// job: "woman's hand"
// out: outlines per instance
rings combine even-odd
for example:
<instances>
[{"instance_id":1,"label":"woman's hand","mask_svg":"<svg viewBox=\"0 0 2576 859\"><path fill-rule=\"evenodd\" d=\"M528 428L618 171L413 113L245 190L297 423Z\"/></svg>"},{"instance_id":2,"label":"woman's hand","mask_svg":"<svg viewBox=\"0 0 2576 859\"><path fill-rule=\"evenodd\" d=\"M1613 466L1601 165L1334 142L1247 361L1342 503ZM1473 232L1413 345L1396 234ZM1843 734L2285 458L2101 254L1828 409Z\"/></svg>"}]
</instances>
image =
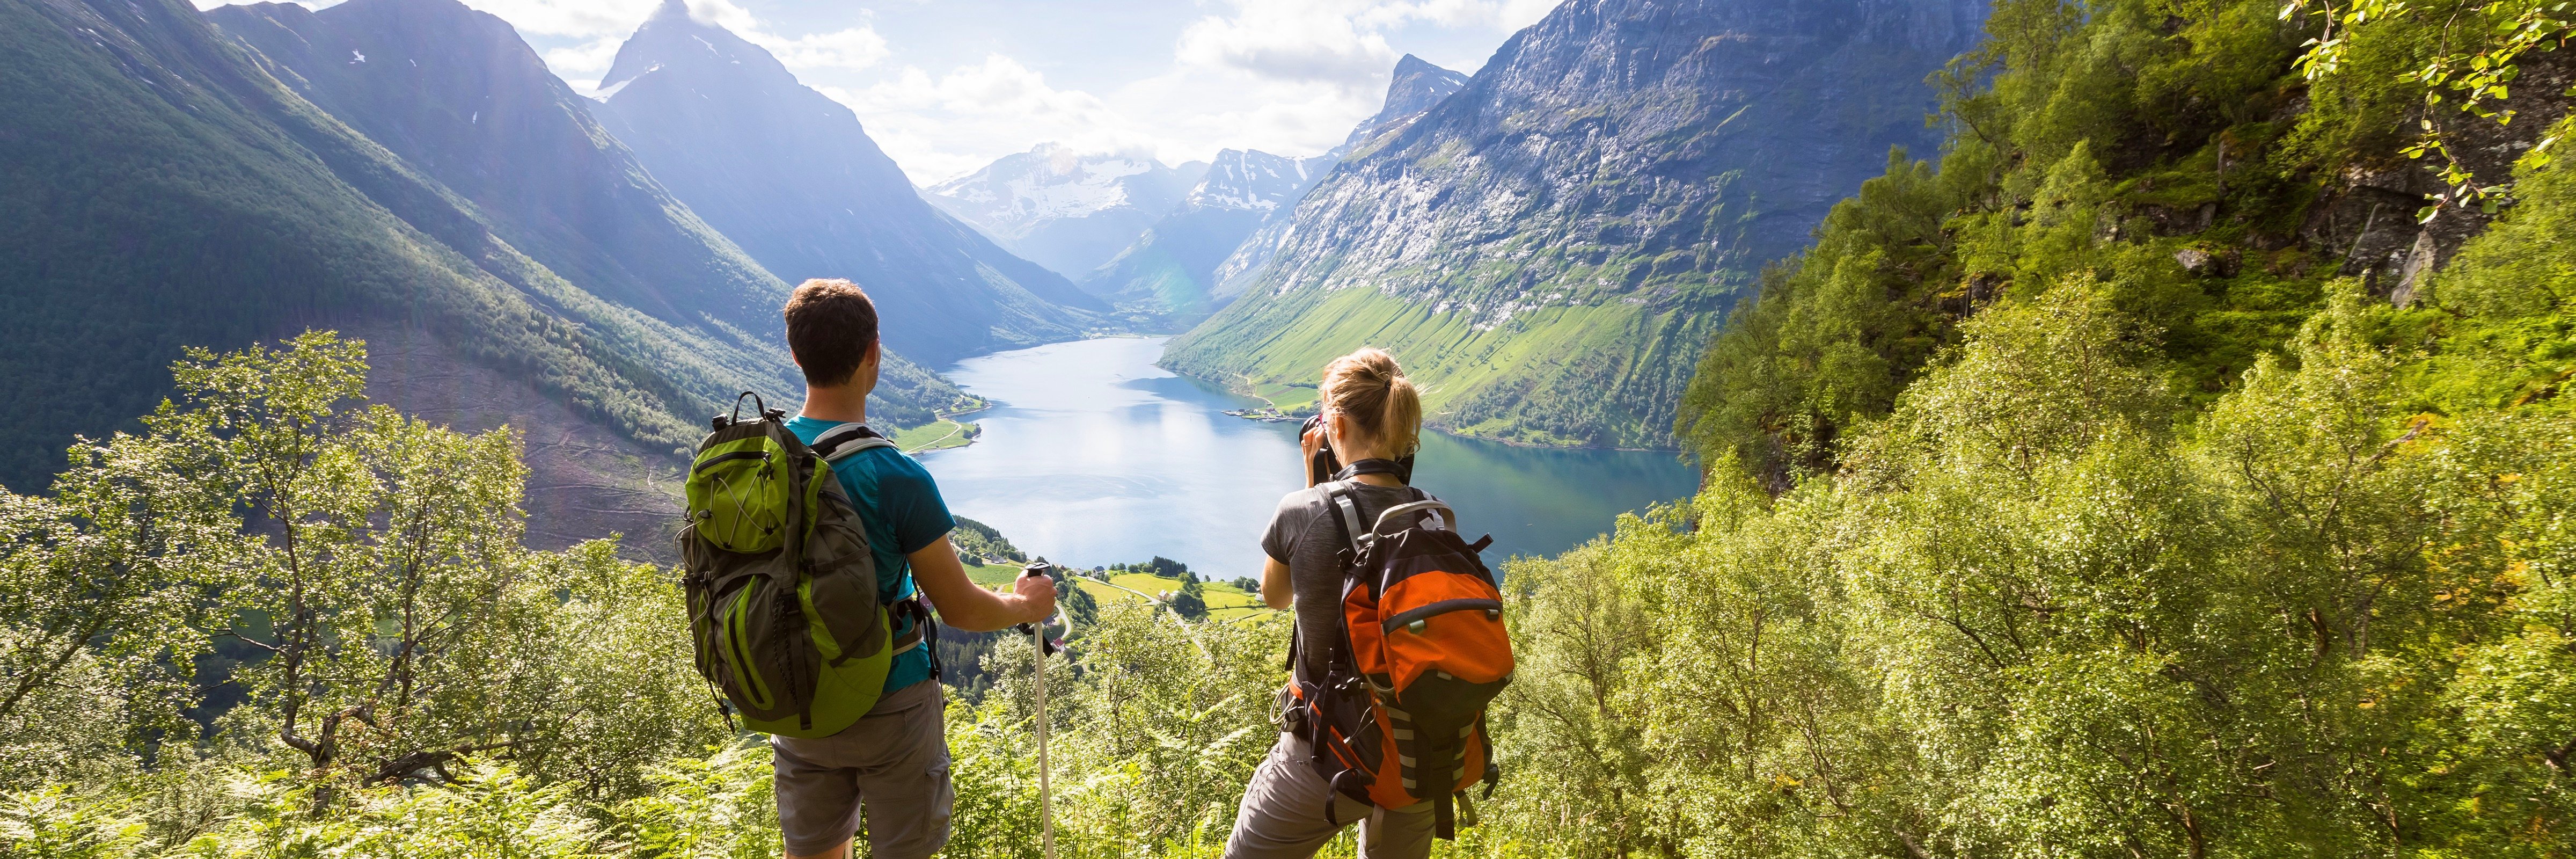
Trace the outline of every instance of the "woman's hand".
<instances>
[{"instance_id":1,"label":"woman's hand","mask_svg":"<svg viewBox=\"0 0 2576 859\"><path fill-rule=\"evenodd\" d=\"M1315 477L1313 471L1313 463L1316 454L1328 444L1324 423L1319 421L1301 435L1301 451L1302 457L1299 464L1299 472L1304 478L1308 487L1315 486Z\"/></svg>"}]
</instances>

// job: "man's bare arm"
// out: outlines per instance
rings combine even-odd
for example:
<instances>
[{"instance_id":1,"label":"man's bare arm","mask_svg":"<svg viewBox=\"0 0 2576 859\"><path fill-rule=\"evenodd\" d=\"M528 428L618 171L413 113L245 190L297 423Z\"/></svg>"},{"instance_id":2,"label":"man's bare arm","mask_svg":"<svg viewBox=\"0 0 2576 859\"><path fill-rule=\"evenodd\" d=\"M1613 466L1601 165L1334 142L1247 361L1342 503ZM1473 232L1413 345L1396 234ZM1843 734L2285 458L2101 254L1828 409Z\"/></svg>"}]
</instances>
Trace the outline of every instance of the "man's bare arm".
<instances>
[{"instance_id":1,"label":"man's bare arm","mask_svg":"<svg viewBox=\"0 0 2576 859\"><path fill-rule=\"evenodd\" d=\"M1016 624L1042 621L1054 614L1056 593L1053 580L1043 575L1024 576L1014 584L1015 593L1001 593L984 589L969 579L949 540L944 536L908 557L918 587L929 599L944 624L968 632L996 631Z\"/></svg>"}]
</instances>

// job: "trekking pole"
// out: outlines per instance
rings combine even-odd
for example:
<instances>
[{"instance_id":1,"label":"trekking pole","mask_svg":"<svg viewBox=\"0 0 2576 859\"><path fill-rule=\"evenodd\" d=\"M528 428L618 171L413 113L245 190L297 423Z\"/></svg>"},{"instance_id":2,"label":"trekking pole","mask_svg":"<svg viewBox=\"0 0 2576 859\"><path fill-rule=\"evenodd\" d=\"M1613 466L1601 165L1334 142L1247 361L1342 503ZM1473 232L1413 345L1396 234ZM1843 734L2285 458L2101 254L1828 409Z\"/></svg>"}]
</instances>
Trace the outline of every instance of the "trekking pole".
<instances>
[{"instance_id":1,"label":"trekking pole","mask_svg":"<svg viewBox=\"0 0 2576 859\"><path fill-rule=\"evenodd\" d=\"M1033 667L1041 806L1042 848L1044 859L1055 859L1052 831L1051 804L1051 771L1048 742L1049 719L1047 712L1045 671L1047 658L1057 650L1046 636L1046 629L1050 624L1063 626L1069 638L1072 631L1069 616L1059 604L1056 616L1048 622L1020 625L1032 633L1034 646ZM1042 559L1024 568L1024 574L1048 575L1052 582L1051 566Z\"/></svg>"}]
</instances>

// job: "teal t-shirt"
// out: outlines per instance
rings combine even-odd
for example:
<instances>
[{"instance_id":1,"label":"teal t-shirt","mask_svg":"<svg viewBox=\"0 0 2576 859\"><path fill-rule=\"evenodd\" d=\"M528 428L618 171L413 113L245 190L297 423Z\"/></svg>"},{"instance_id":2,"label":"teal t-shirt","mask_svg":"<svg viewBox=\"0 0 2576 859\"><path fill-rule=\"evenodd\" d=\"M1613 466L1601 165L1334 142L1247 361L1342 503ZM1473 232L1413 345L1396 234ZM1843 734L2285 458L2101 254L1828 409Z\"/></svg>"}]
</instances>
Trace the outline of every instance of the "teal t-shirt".
<instances>
[{"instance_id":1,"label":"teal t-shirt","mask_svg":"<svg viewBox=\"0 0 2576 859\"><path fill-rule=\"evenodd\" d=\"M856 452L831 466L859 514L875 557L881 603L890 604L916 592L907 556L944 538L956 525L930 474L914 459L894 448L882 447ZM888 694L928 679L931 673L930 648L923 645L894 657L884 688ZM787 422L787 428L807 444L841 423L799 416ZM891 633L898 638L910 632L913 620L899 616Z\"/></svg>"}]
</instances>

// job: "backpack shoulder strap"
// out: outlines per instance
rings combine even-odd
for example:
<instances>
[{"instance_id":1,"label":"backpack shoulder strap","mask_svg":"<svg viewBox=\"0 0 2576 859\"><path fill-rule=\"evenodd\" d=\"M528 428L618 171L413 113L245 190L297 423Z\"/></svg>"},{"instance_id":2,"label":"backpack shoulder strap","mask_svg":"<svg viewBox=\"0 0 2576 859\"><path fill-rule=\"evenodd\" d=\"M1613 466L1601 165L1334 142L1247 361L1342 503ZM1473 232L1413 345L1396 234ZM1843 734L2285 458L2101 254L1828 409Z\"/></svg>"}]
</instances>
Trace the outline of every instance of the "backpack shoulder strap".
<instances>
[{"instance_id":1,"label":"backpack shoulder strap","mask_svg":"<svg viewBox=\"0 0 2576 859\"><path fill-rule=\"evenodd\" d=\"M809 447L827 462L835 463L864 450L883 447L895 447L894 443L880 435L862 423L845 423L830 429L819 435Z\"/></svg>"},{"instance_id":2,"label":"backpack shoulder strap","mask_svg":"<svg viewBox=\"0 0 2576 859\"><path fill-rule=\"evenodd\" d=\"M1374 533L1364 526L1355 502L1347 484L1337 483L1327 493L1328 501L1338 515L1337 520L1355 561L1374 541Z\"/></svg>"}]
</instances>

